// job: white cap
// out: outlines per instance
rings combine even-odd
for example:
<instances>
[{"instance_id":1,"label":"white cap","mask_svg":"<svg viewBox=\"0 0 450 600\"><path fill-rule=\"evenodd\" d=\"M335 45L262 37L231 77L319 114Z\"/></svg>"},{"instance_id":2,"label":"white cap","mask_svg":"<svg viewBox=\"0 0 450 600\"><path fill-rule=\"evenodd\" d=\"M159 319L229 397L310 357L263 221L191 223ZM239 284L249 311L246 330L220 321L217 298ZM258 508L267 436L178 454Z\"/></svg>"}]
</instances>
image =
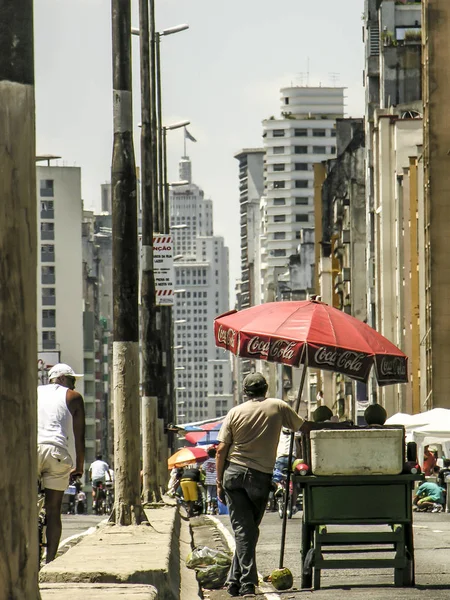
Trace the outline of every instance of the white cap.
<instances>
[{"instance_id":1,"label":"white cap","mask_svg":"<svg viewBox=\"0 0 450 600\"><path fill-rule=\"evenodd\" d=\"M85 375L75 373L72 368L68 365L64 363L58 363L51 368L48 374L49 381L57 378L61 376L68 376L72 377L77 378L83 377Z\"/></svg>"}]
</instances>

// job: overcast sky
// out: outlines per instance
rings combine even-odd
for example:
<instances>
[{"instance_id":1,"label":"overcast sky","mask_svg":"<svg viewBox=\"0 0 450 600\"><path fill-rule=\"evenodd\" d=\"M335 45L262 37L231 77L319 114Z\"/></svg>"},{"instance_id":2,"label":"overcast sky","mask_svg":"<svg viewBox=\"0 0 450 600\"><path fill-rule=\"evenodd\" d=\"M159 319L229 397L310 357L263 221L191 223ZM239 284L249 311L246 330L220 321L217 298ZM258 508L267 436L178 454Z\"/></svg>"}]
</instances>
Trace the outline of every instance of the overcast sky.
<instances>
[{"instance_id":1,"label":"overcast sky","mask_svg":"<svg viewBox=\"0 0 450 600\"><path fill-rule=\"evenodd\" d=\"M192 160L194 180L214 202L214 229L216 235L222 235L230 249L230 285L232 290L240 273L238 164L233 154L243 148L262 146L262 119L280 115L279 88L291 85L306 85L309 63L309 85L340 85L346 87L346 116L362 116L364 92L362 78L364 50L361 37L363 0L282 0L227 0L156 0L156 19L158 31L183 23L189 24L190 30L162 39L161 50L163 77L163 119L166 125L186 118L192 122L188 130L198 139L197 143L188 142L188 153ZM64 164L82 166L82 190L86 209L100 209L100 184L109 180L112 149L112 92L110 0L36 0L35 5L35 46L37 125L37 152L61 155ZM134 111L136 161L139 165L139 40L133 37ZM168 162L169 180L178 180L178 162L183 152L183 134L181 130L168 133ZM138 1L132 0L133 26L138 27Z\"/></svg>"}]
</instances>

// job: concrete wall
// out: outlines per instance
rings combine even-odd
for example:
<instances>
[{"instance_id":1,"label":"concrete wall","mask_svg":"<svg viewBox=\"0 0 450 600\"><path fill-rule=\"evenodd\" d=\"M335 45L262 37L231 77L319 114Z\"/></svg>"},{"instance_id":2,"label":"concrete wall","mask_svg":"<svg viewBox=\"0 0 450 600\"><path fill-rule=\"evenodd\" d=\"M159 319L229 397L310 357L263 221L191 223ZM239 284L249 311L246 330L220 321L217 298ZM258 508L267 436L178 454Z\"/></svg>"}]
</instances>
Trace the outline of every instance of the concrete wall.
<instances>
[{"instance_id":1,"label":"concrete wall","mask_svg":"<svg viewBox=\"0 0 450 600\"><path fill-rule=\"evenodd\" d=\"M446 0L423 0L424 46L424 134L425 236L425 247L429 249L426 259L426 307L427 391L427 405L423 408L450 407L450 354L448 350L448 342L450 335L450 263L448 249L448 233L450 229L450 180L449 173L450 125L448 117L448 100L450 96L450 81L448 70L450 55L448 41L450 37L450 3Z\"/></svg>"}]
</instances>

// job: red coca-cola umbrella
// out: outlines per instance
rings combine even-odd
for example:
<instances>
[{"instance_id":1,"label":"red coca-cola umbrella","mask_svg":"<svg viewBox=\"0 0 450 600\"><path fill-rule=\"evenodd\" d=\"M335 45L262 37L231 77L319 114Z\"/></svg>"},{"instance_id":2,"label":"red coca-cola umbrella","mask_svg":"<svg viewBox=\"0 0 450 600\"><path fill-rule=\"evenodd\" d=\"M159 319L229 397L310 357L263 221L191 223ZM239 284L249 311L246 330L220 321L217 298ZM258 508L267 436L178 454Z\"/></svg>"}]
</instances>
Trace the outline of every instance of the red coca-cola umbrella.
<instances>
[{"instance_id":1,"label":"red coca-cola umbrella","mask_svg":"<svg viewBox=\"0 0 450 600\"><path fill-rule=\"evenodd\" d=\"M232 311L216 317L214 324L216 345L226 349L241 357L259 359L294 366L304 364L314 368L335 371L361 381L367 381L373 365L379 386L407 382L407 356L382 335L368 325L349 315L324 303L315 300L266 303L239 311Z\"/></svg>"},{"instance_id":2,"label":"red coca-cola umbrella","mask_svg":"<svg viewBox=\"0 0 450 600\"><path fill-rule=\"evenodd\" d=\"M215 345L225 348L238 356L263 360L294 366L304 365L299 388L296 406L298 412L308 366L315 368L339 372L359 381L367 381L373 365L378 384L383 385L407 382L407 356L392 343L368 325L345 313L317 300L303 301L289 301L266 303L239 311L232 311L219 316L214 321ZM289 494L286 494L283 518L279 567L283 566ZM288 460L291 465L294 437L292 433ZM288 471L286 485L289 490L290 471Z\"/></svg>"}]
</instances>

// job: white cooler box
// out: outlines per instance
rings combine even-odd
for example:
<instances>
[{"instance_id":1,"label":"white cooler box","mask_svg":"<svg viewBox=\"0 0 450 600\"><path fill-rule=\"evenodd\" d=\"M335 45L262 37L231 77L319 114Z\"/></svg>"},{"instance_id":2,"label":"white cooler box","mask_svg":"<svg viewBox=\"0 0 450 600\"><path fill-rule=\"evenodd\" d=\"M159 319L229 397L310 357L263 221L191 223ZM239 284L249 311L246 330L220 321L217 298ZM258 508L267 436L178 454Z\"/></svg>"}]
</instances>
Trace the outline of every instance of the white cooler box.
<instances>
[{"instance_id":1,"label":"white cooler box","mask_svg":"<svg viewBox=\"0 0 450 600\"><path fill-rule=\"evenodd\" d=\"M329 429L310 431L311 455L311 470L314 475L373 475L377 474L394 475L401 473L403 469L404 451L404 429L391 429L376 428L360 430Z\"/></svg>"}]
</instances>

